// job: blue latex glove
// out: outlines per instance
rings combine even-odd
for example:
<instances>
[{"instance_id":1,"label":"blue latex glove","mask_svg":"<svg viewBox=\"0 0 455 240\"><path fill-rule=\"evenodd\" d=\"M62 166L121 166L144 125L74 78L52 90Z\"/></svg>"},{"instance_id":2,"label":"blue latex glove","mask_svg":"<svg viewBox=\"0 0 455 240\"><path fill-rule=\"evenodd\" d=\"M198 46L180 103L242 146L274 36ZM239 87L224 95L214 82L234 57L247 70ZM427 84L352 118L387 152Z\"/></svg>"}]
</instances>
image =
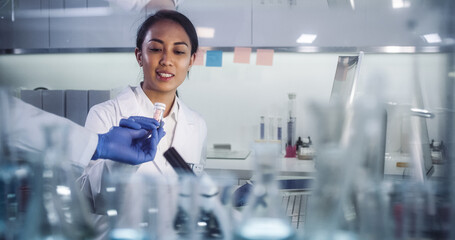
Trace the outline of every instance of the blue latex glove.
<instances>
[{"instance_id":1,"label":"blue latex glove","mask_svg":"<svg viewBox=\"0 0 455 240\"><path fill-rule=\"evenodd\" d=\"M161 131L159 130L164 131L162 126L165 124L161 120L161 125L155 119L151 118L144 117L138 116L132 116L127 119L121 119L120 124L120 126L135 129L144 129L150 131L154 129L160 128L158 130L159 134L164 134L159 132Z\"/></svg>"},{"instance_id":2,"label":"blue latex glove","mask_svg":"<svg viewBox=\"0 0 455 240\"><path fill-rule=\"evenodd\" d=\"M127 119L121 119L120 122L120 126L123 127L127 127L133 129L144 129L148 131L149 132L149 136L151 136L152 132L156 130L157 130L158 136L159 138L157 143L156 144L157 146L159 141L165 134L163 126L164 126L164 122L162 120L159 124L157 120L156 120L152 118L143 117L139 116L131 116Z\"/></svg>"},{"instance_id":3,"label":"blue latex glove","mask_svg":"<svg viewBox=\"0 0 455 240\"><path fill-rule=\"evenodd\" d=\"M159 126L158 122L154 119L142 117L131 117L128 119L122 119L120 122L120 127L114 127L108 132L104 134L99 134L99 139L96 151L92 158L92 160L103 158L125 163L135 165L150 161L153 161L156 154L158 143L165 134L165 133L162 127L158 128Z\"/></svg>"}]
</instances>

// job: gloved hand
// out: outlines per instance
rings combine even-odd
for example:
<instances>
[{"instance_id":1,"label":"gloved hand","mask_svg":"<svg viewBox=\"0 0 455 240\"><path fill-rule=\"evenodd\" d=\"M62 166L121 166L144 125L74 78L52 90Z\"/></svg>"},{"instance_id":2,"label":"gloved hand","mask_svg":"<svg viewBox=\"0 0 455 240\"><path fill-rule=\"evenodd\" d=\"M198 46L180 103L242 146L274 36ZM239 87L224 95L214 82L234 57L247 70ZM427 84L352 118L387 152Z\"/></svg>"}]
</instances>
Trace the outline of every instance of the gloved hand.
<instances>
[{"instance_id":1,"label":"gloved hand","mask_svg":"<svg viewBox=\"0 0 455 240\"><path fill-rule=\"evenodd\" d=\"M164 126L164 122L162 120L159 124L157 120L156 120L152 118L143 117L139 116L131 116L127 119L121 119L120 122L120 126L123 127L127 127L133 129L143 129L147 130L151 135L152 131L157 130L159 139L158 140L156 144L157 146L159 142L159 141L165 134L163 126Z\"/></svg>"},{"instance_id":2,"label":"gloved hand","mask_svg":"<svg viewBox=\"0 0 455 240\"><path fill-rule=\"evenodd\" d=\"M157 150L157 145L165 133L162 127L157 128L159 126L158 122L154 119L142 117L131 117L128 119L122 119L120 122L120 127L114 127L108 132L104 134L99 134L99 139L96 151L92 158L94 160L100 158L110 159L116 161L135 165L150 161L153 161Z\"/></svg>"},{"instance_id":3,"label":"gloved hand","mask_svg":"<svg viewBox=\"0 0 455 240\"><path fill-rule=\"evenodd\" d=\"M131 116L127 119L121 119L120 124L120 126L124 127L128 127L134 129L144 129L150 131L153 129L161 128L159 129L163 130L162 127L164 124L163 120L162 122L161 120L161 125L155 119L151 118L144 117L138 116Z\"/></svg>"}]
</instances>

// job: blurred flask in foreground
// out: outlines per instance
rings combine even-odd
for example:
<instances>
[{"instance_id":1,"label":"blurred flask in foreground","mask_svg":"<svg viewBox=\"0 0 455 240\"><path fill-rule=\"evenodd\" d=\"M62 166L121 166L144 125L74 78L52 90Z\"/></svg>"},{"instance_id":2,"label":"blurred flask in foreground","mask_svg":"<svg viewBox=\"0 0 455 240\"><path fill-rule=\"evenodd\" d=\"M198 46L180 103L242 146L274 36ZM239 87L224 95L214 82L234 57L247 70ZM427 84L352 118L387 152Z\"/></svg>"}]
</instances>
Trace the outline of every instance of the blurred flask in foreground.
<instances>
[{"instance_id":1,"label":"blurred flask in foreground","mask_svg":"<svg viewBox=\"0 0 455 240\"><path fill-rule=\"evenodd\" d=\"M169 215L174 206L173 201L174 197L172 192L168 191L170 186L162 179L156 176L134 172L134 168L120 168L110 173L107 177L106 185L102 186L107 198L106 201L105 213L108 217L108 222L109 226L108 233L108 238L113 240L126 239L144 240L155 239L176 239L169 230L171 226Z\"/></svg>"},{"instance_id":2,"label":"blurred flask in foreground","mask_svg":"<svg viewBox=\"0 0 455 240\"><path fill-rule=\"evenodd\" d=\"M314 190L309 202L307 222L304 229L304 236L311 239L390 239L390 229L387 224L390 220L387 203L381 196L381 185L384 174L384 168L386 117L383 101L380 94L380 89L370 86L366 94L355 99L347 99L335 98L327 105L313 105L313 110L320 133L315 144L318 154L315 160L316 174L316 182ZM373 81L377 84L381 81Z\"/></svg>"},{"instance_id":3,"label":"blurred flask in foreground","mask_svg":"<svg viewBox=\"0 0 455 240\"><path fill-rule=\"evenodd\" d=\"M0 186L0 227L1 239L43 239L51 237L55 239L84 239L93 236L93 226L87 217L88 211L73 177L73 169L67 155L68 143L68 131L62 126L58 125L44 126L37 123L34 127L31 136L28 126L20 126L12 124L24 124L15 122L18 118L22 117L23 109L16 107L20 100L16 99L6 91L0 90L0 110L4 113L0 117L0 173L1 177ZM29 136L28 141L22 136Z\"/></svg>"},{"instance_id":4,"label":"blurred flask in foreground","mask_svg":"<svg viewBox=\"0 0 455 240\"><path fill-rule=\"evenodd\" d=\"M254 175L254 185L252 193L250 195L246 206L242 213L242 218L234 231L234 239L239 240L287 240L296 239L295 231L292 227L289 219L285 215L284 211L281 207L281 196L279 192L278 182L276 180L277 165L279 162L281 145L279 141L272 141L268 142L255 142L253 148L255 156Z\"/></svg>"},{"instance_id":5,"label":"blurred flask in foreground","mask_svg":"<svg viewBox=\"0 0 455 240\"><path fill-rule=\"evenodd\" d=\"M0 88L0 170L0 239L18 239L24 224L27 206L30 190L29 184L33 175L30 166L24 162L19 160L17 152L10 146L11 128L11 110L14 106L8 89Z\"/></svg>"},{"instance_id":6,"label":"blurred flask in foreground","mask_svg":"<svg viewBox=\"0 0 455 240\"><path fill-rule=\"evenodd\" d=\"M67 128L60 126L53 125L51 126L43 126L46 148L42 155L42 157L29 162L33 167L34 176L30 183L31 187L30 200L27 210L27 215L23 239L42 239L50 237L54 239L85 239L95 237L95 231L94 226L89 216L88 205L76 183L76 171L69 161L67 154L69 136Z\"/></svg>"}]
</instances>

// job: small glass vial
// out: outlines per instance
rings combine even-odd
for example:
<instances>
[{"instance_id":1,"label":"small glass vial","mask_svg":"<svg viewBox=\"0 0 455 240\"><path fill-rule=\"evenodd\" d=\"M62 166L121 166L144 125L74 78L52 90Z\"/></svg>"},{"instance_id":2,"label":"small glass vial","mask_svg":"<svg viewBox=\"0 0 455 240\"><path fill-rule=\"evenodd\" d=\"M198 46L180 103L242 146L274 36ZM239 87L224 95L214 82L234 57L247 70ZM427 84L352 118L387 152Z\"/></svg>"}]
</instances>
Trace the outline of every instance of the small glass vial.
<instances>
[{"instance_id":1,"label":"small glass vial","mask_svg":"<svg viewBox=\"0 0 455 240\"><path fill-rule=\"evenodd\" d=\"M161 123L166 106L164 103L155 103L155 111L153 115L153 118L159 122L157 123Z\"/></svg>"}]
</instances>

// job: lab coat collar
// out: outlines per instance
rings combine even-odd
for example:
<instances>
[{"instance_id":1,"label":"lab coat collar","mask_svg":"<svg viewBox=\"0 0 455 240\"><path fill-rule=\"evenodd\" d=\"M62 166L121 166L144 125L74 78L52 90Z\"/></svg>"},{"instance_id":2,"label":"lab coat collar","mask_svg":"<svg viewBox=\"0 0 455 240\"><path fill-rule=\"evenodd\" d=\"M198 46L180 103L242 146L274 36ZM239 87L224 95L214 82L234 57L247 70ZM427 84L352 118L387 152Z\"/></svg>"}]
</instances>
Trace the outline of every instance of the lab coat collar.
<instances>
[{"instance_id":1,"label":"lab coat collar","mask_svg":"<svg viewBox=\"0 0 455 240\"><path fill-rule=\"evenodd\" d=\"M154 103L150 100L143 90L140 83L140 85L133 88L132 89L136 96L136 99L139 105L140 110L142 110L140 114L142 116L149 117L153 117L153 112L154 114L155 108Z\"/></svg>"},{"instance_id":2,"label":"lab coat collar","mask_svg":"<svg viewBox=\"0 0 455 240\"><path fill-rule=\"evenodd\" d=\"M131 116L136 116L140 115L140 104L138 101L134 92L134 88L136 88L136 86L129 86L123 90L117 95L116 99L118 103L119 107L119 115L123 118L127 118ZM132 101L134 98L134 104Z\"/></svg>"}]
</instances>

